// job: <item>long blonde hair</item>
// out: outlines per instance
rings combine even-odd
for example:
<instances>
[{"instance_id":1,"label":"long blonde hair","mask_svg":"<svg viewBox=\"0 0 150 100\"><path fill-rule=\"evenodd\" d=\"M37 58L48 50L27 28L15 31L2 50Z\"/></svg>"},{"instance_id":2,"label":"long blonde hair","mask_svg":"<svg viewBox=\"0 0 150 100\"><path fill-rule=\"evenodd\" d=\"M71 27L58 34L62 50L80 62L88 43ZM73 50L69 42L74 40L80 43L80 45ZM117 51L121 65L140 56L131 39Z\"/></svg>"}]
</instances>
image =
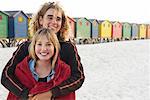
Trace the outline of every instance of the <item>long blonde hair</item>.
<instances>
[{"instance_id":1,"label":"long blonde hair","mask_svg":"<svg viewBox=\"0 0 150 100\"><path fill-rule=\"evenodd\" d=\"M69 34L68 33L68 29L69 27L66 15L65 16L64 10L60 7L61 6L57 4L59 3L51 2L47 2L49 3L44 3L44 5L42 5L42 6L37 13L37 14L34 15L36 16L33 16L30 22L29 29L31 33L35 33L39 28L43 28L42 27L39 22L40 17L44 18L43 17L44 15L47 11L47 10L51 8L57 10L57 11L61 11L62 15L62 23L60 31L58 33L60 34L56 35L59 37L57 38L64 41L67 40Z\"/></svg>"},{"instance_id":2,"label":"long blonde hair","mask_svg":"<svg viewBox=\"0 0 150 100\"><path fill-rule=\"evenodd\" d=\"M38 60L38 58L36 54L35 53L35 46L36 42L40 39L41 36L46 36L51 43L52 41L52 43L54 46L54 54L52 58L51 57L52 68L56 67L55 66L55 62L56 63L60 48L60 45L57 37L55 33L52 33L49 29L45 28L42 28L38 30L34 35L32 39L32 41L29 47L29 56L36 61Z\"/></svg>"}]
</instances>

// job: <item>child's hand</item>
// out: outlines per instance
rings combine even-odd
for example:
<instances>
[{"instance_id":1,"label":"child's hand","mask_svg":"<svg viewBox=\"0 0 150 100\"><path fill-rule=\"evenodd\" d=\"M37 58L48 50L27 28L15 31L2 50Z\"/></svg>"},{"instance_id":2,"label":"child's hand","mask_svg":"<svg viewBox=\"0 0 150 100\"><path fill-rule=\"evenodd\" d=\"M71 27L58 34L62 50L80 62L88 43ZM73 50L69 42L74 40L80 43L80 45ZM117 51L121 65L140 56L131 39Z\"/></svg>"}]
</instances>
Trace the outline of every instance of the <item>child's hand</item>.
<instances>
[{"instance_id":1,"label":"child's hand","mask_svg":"<svg viewBox=\"0 0 150 100\"><path fill-rule=\"evenodd\" d=\"M31 100L51 100L52 95L51 91L47 91L49 92L46 92L34 95L33 98L31 95ZM29 98L29 100L30 100L30 99Z\"/></svg>"},{"instance_id":2,"label":"child's hand","mask_svg":"<svg viewBox=\"0 0 150 100\"><path fill-rule=\"evenodd\" d=\"M32 100L33 99L33 95L31 94L27 95L29 96L28 100Z\"/></svg>"}]
</instances>

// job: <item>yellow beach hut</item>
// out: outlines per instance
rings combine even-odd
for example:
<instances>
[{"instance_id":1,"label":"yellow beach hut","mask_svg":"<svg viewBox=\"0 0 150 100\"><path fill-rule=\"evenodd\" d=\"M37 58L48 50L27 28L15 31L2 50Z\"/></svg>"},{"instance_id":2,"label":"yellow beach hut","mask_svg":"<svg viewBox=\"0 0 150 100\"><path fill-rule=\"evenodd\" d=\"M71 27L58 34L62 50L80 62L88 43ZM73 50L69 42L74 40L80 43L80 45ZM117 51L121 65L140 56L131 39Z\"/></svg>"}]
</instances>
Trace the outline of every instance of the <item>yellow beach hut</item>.
<instances>
[{"instance_id":1,"label":"yellow beach hut","mask_svg":"<svg viewBox=\"0 0 150 100\"><path fill-rule=\"evenodd\" d=\"M139 27L139 39L145 39L146 37L146 25L144 24L140 24Z\"/></svg>"},{"instance_id":2,"label":"yellow beach hut","mask_svg":"<svg viewBox=\"0 0 150 100\"><path fill-rule=\"evenodd\" d=\"M110 41L112 38L112 25L110 21L108 20L104 20L104 21L100 23L100 33L101 41L107 41L105 40Z\"/></svg>"}]
</instances>

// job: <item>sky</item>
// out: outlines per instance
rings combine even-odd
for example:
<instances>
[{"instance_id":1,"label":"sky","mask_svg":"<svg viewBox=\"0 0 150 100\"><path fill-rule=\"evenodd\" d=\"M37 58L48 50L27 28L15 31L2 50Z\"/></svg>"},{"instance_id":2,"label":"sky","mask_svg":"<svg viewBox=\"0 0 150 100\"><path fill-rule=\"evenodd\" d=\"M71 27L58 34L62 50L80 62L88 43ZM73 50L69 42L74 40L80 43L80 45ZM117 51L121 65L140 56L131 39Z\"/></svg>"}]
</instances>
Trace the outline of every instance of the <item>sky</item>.
<instances>
[{"instance_id":1,"label":"sky","mask_svg":"<svg viewBox=\"0 0 150 100\"><path fill-rule=\"evenodd\" d=\"M68 16L73 17L79 17L94 18L100 20L105 20L116 21L134 23L143 23L150 24L150 14L149 10L150 8L148 0L57 0L61 6L62 6ZM13 10L22 10L26 13L35 13L40 7L43 3L51 1L56 1L56 0L0 0L0 10L4 11Z\"/></svg>"}]
</instances>

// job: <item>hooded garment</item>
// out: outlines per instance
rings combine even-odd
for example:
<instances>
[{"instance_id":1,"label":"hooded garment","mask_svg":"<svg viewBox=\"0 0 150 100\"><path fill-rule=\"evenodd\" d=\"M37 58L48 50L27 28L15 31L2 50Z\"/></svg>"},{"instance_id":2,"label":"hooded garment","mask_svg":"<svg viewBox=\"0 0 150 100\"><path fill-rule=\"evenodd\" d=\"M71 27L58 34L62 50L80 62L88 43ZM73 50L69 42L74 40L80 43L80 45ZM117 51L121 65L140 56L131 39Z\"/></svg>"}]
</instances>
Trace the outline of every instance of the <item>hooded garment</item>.
<instances>
[{"instance_id":1,"label":"hooded garment","mask_svg":"<svg viewBox=\"0 0 150 100\"><path fill-rule=\"evenodd\" d=\"M48 82L40 82L36 81L32 75L32 74L29 67L29 62L31 58L28 55L25 59L16 66L15 74L16 76L23 85L29 89L29 94L33 94L34 95L40 93L46 92L53 88L54 87L58 86L59 84L68 78L69 78L71 72L70 67L70 66L65 63L58 58L57 63L56 61L56 65L54 69L55 73L54 78L53 78ZM75 100L75 92L72 92L68 94L67 95L54 98L54 100ZM22 99L16 96L10 92L9 93L7 99L8 100L20 100Z\"/></svg>"}]
</instances>

